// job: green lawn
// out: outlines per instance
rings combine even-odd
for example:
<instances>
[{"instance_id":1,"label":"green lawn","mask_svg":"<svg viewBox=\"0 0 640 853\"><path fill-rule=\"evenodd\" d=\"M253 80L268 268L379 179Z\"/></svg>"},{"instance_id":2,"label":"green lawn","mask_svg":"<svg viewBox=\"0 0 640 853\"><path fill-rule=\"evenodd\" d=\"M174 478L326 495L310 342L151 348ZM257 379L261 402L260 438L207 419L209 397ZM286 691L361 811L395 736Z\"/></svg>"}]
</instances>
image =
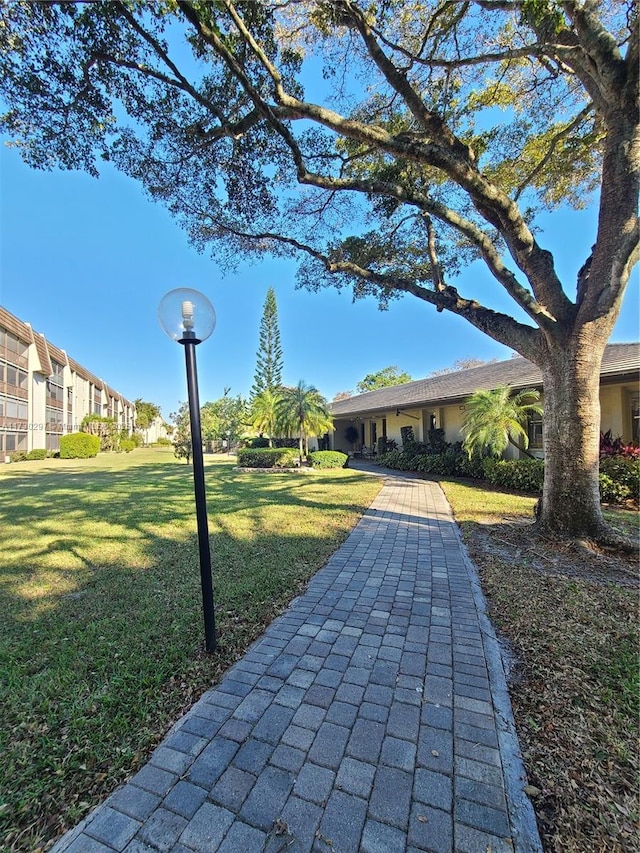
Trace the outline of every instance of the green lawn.
<instances>
[{"instance_id":1,"label":"green lawn","mask_svg":"<svg viewBox=\"0 0 640 853\"><path fill-rule=\"evenodd\" d=\"M151 449L87 460L51 460L0 466L0 662L0 849L34 851L78 821L94 803L143 763L170 724L229 666L299 591L346 536L379 489L381 481L348 470L269 475L235 473L228 458L209 458L206 471L219 650L214 656L203 654L203 629L191 467L174 459L171 449Z\"/></svg>"}]
</instances>

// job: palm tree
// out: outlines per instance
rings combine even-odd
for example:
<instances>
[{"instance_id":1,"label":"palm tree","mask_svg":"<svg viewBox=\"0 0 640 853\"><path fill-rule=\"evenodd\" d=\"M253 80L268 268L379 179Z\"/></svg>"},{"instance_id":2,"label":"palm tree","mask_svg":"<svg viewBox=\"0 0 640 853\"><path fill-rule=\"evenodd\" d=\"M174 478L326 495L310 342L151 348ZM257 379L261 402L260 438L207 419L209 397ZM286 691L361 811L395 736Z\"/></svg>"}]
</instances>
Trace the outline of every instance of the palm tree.
<instances>
[{"instance_id":1,"label":"palm tree","mask_svg":"<svg viewBox=\"0 0 640 853\"><path fill-rule=\"evenodd\" d=\"M276 406L278 426L291 434L297 432L299 439L300 462L308 450L308 436L321 435L328 431L333 429L333 422L328 410L326 400L315 387L306 385L301 380L296 387L284 387Z\"/></svg>"},{"instance_id":2,"label":"palm tree","mask_svg":"<svg viewBox=\"0 0 640 853\"><path fill-rule=\"evenodd\" d=\"M467 401L465 407L465 416L462 431L464 438L463 447L470 457L475 453L487 452L499 458L510 443L527 454L528 438L526 427L527 420L530 414L542 414L542 407L538 401L540 396L538 391L534 389L524 390L512 396L510 387L503 385L491 390L477 390ZM517 438L522 439L522 444L518 444Z\"/></svg>"},{"instance_id":3,"label":"palm tree","mask_svg":"<svg viewBox=\"0 0 640 853\"><path fill-rule=\"evenodd\" d=\"M269 439L269 446L272 447L272 439L276 432L278 417L278 404L281 394L281 389L277 390L266 388L255 396L252 403L250 415L252 426L260 433L266 433Z\"/></svg>"}]
</instances>

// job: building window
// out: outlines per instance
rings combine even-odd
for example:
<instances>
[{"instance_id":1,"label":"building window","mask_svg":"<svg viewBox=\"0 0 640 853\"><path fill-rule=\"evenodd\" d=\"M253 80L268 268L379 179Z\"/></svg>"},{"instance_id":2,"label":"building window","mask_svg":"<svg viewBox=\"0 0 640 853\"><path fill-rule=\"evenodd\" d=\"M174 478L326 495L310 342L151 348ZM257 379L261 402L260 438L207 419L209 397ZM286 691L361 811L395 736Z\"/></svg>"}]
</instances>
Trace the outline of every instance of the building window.
<instances>
[{"instance_id":1,"label":"building window","mask_svg":"<svg viewBox=\"0 0 640 853\"><path fill-rule=\"evenodd\" d=\"M632 441L635 445L640 443L640 395L636 394L631 398L631 415L632 437Z\"/></svg>"},{"instance_id":2,"label":"building window","mask_svg":"<svg viewBox=\"0 0 640 853\"><path fill-rule=\"evenodd\" d=\"M4 395L0 395L0 417L12 418L18 420L22 420L26 421L28 418L28 406L25 401L12 398Z\"/></svg>"},{"instance_id":3,"label":"building window","mask_svg":"<svg viewBox=\"0 0 640 853\"><path fill-rule=\"evenodd\" d=\"M26 390L28 386L28 372L12 365L6 365L4 370L5 380L7 384L19 389ZM0 381L2 381L2 371L0 371Z\"/></svg>"},{"instance_id":4,"label":"building window","mask_svg":"<svg viewBox=\"0 0 640 853\"><path fill-rule=\"evenodd\" d=\"M60 449L60 438L59 434L55 433L47 433L45 441L46 441L46 449L50 451L56 451Z\"/></svg>"},{"instance_id":5,"label":"building window","mask_svg":"<svg viewBox=\"0 0 640 853\"><path fill-rule=\"evenodd\" d=\"M28 344L22 341L10 332L6 332L4 343L7 351L12 354L22 358L26 358L28 354ZM1 339L0 343L2 343Z\"/></svg>"},{"instance_id":6,"label":"building window","mask_svg":"<svg viewBox=\"0 0 640 853\"><path fill-rule=\"evenodd\" d=\"M527 431L530 448L543 448L543 423L542 416L537 414L529 415L528 422L528 427Z\"/></svg>"},{"instance_id":7,"label":"building window","mask_svg":"<svg viewBox=\"0 0 640 853\"><path fill-rule=\"evenodd\" d=\"M27 433L13 432L8 432L6 433L0 433L0 449L6 453L10 453L16 451L27 450Z\"/></svg>"},{"instance_id":8,"label":"building window","mask_svg":"<svg viewBox=\"0 0 640 853\"><path fill-rule=\"evenodd\" d=\"M47 381L46 385L48 402L54 401L63 404L64 400L63 375L63 366L52 360L52 374Z\"/></svg>"},{"instance_id":9,"label":"building window","mask_svg":"<svg viewBox=\"0 0 640 853\"><path fill-rule=\"evenodd\" d=\"M93 414L102 415L102 406L101 393L100 389L94 387L93 394Z\"/></svg>"},{"instance_id":10,"label":"building window","mask_svg":"<svg viewBox=\"0 0 640 853\"><path fill-rule=\"evenodd\" d=\"M63 414L62 410L53 407L47 406L46 411L47 429L52 431L61 432L63 423Z\"/></svg>"}]
</instances>

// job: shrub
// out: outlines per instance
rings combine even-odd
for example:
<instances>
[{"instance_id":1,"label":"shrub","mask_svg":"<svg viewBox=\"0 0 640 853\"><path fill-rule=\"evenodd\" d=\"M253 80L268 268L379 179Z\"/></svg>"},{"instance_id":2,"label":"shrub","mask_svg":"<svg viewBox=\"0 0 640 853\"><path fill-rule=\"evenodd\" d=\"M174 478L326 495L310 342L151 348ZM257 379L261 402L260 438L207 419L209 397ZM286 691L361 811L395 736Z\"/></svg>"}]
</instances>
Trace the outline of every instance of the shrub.
<instances>
[{"instance_id":1,"label":"shrub","mask_svg":"<svg viewBox=\"0 0 640 853\"><path fill-rule=\"evenodd\" d=\"M26 461L27 457L27 453L24 451L14 451L9 454L9 458L12 463Z\"/></svg>"},{"instance_id":2,"label":"shrub","mask_svg":"<svg viewBox=\"0 0 640 853\"><path fill-rule=\"evenodd\" d=\"M640 459L640 447L632 444L626 444L620 436L614 438L611 429L604 432L600 431L600 458L603 459L610 457L623 457L631 459Z\"/></svg>"},{"instance_id":3,"label":"shrub","mask_svg":"<svg viewBox=\"0 0 640 853\"><path fill-rule=\"evenodd\" d=\"M297 438L272 438L273 448L292 448L297 449L299 445Z\"/></svg>"},{"instance_id":4,"label":"shrub","mask_svg":"<svg viewBox=\"0 0 640 853\"><path fill-rule=\"evenodd\" d=\"M601 501L607 503L622 503L630 497L630 493L627 486L614 480L606 474L599 474L599 488Z\"/></svg>"},{"instance_id":5,"label":"shrub","mask_svg":"<svg viewBox=\"0 0 640 853\"><path fill-rule=\"evenodd\" d=\"M88 458L97 456L100 449L100 437L89 433L80 432L61 436L60 441L60 458Z\"/></svg>"},{"instance_id":6,"label":"shrub","mask_svg":"<svg viewBox=\"0 0 640 853\"><path fill-rule=\"evenodd\" d=\"M165 437L161 437L155 442L156 446L160 446L165 447L172 446L172 443L170 439Z\"/></svg>"},{"instance_id":7,"label":"shrub","mask_svg":"<svg viewBox=\"0 0 640 853\"><path fill-rule=\"evenodd\" d=\"M133 440L129 439L122 439L120 443L120 447L121 451L128 453L135 449L137 445Z\"/></svg>"},{"instance_id":8,"label":"shrub","mask_svg":"<svg viewBox=\"0 0 640 853\"><path fill-rule=\"evenodd\" d=\"M43 460L47 458L47 453L46 449L33 449L26 454L26 459L30 461L35 460Z\"/></svg>"},{"instance_id":9,"label":"shrub","mask_svg":"<svg viewBox=\"0 0 640 853\"><path fill-rule=\"evenodd\" d=\"M621 502L628 499L633 499L636 503L640 498L640 460L625 456L611 456L600 460L600 485L601 499L606 502Z\"/></svg>"},{"instance_id":10,"label":"shrub","mask_svg":"<svg viewBox=\"0 0 640 853\"><path fill-rule=\"evenodd\" d=\"M258 436L247 441L246 447L255 449L260 448L269 448L269 439L262 436Z\"/></svg>"},{"instance_id":11,"label":"shrub","mask_svg":"<svg viewBox=\"0 0 640 853\"><path fill-rule=\"evenodd\" d=\"M348 460L348 455L338 451L317 451L309 454L307 458L311 465L318 468L339 468L346 467Z\"/></svg>"},{"instance_id":12,"label":"shrub","mask_svg":"<svg viewBox=\"0 0 640 853\"><path fill-rule=\"evenodd\" d=\"M298 461L298 454L296 449L292 448L246 448L239 451L237 455L238 466L250 468L283 468L294 467Z\"/></svg>"},{"instance_id":13,"label":"shrub","mask_svg":"<svg viewBox=\"0 0 640 853\"><path fill-rule=\"evenodd\" d=\"M143 438L141 434L136 432L134 432L129 435L126 434L122 436L122 441L129 441L133 443L134 447L138 447L142 446L143 442Z\"/></svg>"},{"instance_id":14,"label":"shrub","mask_svg":"<svg viewBox=\"0 0 640 853\"><path fill-rule=\"evenodd\" d=\"M541 494L544 480L544 461L535 459L519 460L500 460L485 458L483 464L484 478L493 485L512 490Z\"/></svg>"}]
</instances>

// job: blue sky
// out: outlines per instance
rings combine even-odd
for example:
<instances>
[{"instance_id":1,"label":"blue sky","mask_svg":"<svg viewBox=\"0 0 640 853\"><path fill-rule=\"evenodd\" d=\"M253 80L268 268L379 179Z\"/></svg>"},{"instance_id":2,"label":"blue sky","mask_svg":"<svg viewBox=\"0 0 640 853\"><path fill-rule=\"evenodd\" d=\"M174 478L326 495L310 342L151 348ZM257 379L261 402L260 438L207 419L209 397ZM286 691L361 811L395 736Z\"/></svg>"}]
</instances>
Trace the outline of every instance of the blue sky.
<instances>
[{"instance_id":1,"label":"blue sky","mask_svg":"<svg viewBox=\"0 0 640 853\"><path fill-rule=\"evenodd\" d=\"M349 293L330 289L317 294L295 290L295 263L269 259L240 266L236 274L223 275L216 262L192 249L183 231L162 207L149 201L136 183L106 165L98 181L81 172L37 172L23 165L16 150L0 149L0 303L131 400L138 397L160 404L165 419L187 395L182 348L164 336L157 319L157 306L165 292L177 287L192 287L205 293L216 307L217 325L212 337L197 349L201 402L221 397L225 386L246 396L253 382L260 321L267 288L272 285L276 293L284 361L283 381L292 385L301 379L316 386L329 400L339 391L352 389L366 374L394 364L417 379L467 356L485 359L510 357L510 351L455 317L408 296L392 303L389 310L381 313L372 299L352 303ZM564 211L545 218L539 241L554 252L560 276L572 285L595 237L595 210L591 208L581 212ZM506 311L509 303L479 263L465 271L456 283L462 293ZM638 283L636 270L611 341L632 341L640 337Z\"/></svg>"}]
</instances>

